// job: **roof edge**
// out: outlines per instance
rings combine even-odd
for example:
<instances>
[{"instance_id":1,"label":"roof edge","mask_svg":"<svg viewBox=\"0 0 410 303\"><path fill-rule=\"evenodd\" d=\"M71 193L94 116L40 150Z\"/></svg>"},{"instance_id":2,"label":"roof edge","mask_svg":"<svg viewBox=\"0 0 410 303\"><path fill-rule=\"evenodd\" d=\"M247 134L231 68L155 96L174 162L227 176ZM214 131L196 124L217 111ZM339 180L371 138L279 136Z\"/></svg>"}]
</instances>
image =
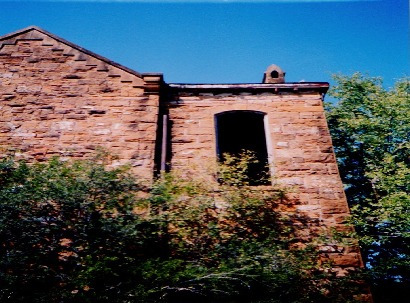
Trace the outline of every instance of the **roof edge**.
<instances>
[{"instance_id":1,"label":"roof edge","mask_svg":"<svg viewBox=\"0 0 410 303\"><path fill-rule=\"evenodd\" d=\"M271 92L275 93L281 91L317 91L324 94L328 91L329 87L329 82L290 82L286 83L278 83L274 84L270 83L253 83L231 84L183 84L171 83L167 86L172 90L176 91L197 92L207 92L214 91L227 92L231 91L238 92L251 92L255 93L260 92Z\"/></svg>"},{"instance_id":2,"label":"roof edge","mask_svg":"<svg viewBox=\"0 0 410 303\"><path fill-rule=\"evenodd\" d=\"M43 32L43 30L36 26L32 25L24 28L10 33L0 36L0 41L3 40L9 39L14 37L25 33L31 30L37 30L41 32Z\"/></svg>"},{"instance_id":3,"label":"roof edge","mask_svg":"<svg viewBox=\"0 0 410 303\"><path fill-rule=\"evenodd\" d=\"M100 55L62 38L41 28L37 26L32 25L27 27L5 35L0 36L0 45L2 40L6 40L11 39L20 35L28 32L34 30L39 32L50 37L51 38L56 40L61 43L65 44L72 48L77 50L106 63L122 70L126 72L134 75L142 79L143 79L142 74L134 70L120 64Z\"/></svg>"},{"instance_id":4,"label":"roof edge","mask_svg":"<svg viewBox=\"0 0 410 303\"><path fill-rule=\"evenodd\" d=\"M218 83L178 83L169 83L170 87L193 88L211 88L215 87L228 88L233 87L231 88L248 87L256 87L254 88L261 87L292 87L296 86L301 87L307 87L314 86L329 87L329 82L308 82L302 81L304 82L297 82L275 83Z\"/></svg>"}]
</instances>

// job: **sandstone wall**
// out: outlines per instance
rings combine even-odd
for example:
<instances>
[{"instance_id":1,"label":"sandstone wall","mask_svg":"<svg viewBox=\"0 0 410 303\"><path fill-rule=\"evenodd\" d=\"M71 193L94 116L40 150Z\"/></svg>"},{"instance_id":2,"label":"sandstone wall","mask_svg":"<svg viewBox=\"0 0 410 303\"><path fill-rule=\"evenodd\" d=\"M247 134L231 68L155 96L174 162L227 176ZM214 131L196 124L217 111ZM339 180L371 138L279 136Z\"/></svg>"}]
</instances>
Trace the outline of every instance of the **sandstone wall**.
<instances>
[{"instance_id":1,"label":"sandstone wall","mask_svg":"<svg viewBox=\"0 0 410 303\"><path fill-rule=\"evenodd\" d=\"M136 173L150 179L153 173L154 150L158 109L158 96L144 93L144 81L142 76L100 57L33 29L0 42L0 147L3 153L12 150L18 155L31 160L43 160L52 156L83 158L95 153L97 147L102 147L117 157L113 165L130 163Z\"/></svg>"},{"instance_id":2,"label":"sandstone wall","mask_svg":"<svg viewBox=\"0 0 410 303\"><path fill-rule=\"evenodd\" d=\"M265 112L268 125L266 132L273 174L279 182L293 189L292 199L297 202L293 206L293 211L310 218L310 230L306 230L306 237L309 238L311 234L334 228L340 231L348 231L345 220L349 213L333 150L322 103L322 95L318 92L267 92L259 94L222 92L218 93L184 92L183 88L172 101L168 103L168 112L171 123L171 145L172 153L170 159L171 168L192 175L215 175L216 151L216 134L214 116L221 112L235 110L248 110ZM360 254L357 247L337 247L327 246L322 249L339 267L355 267L361 265Z\"/></svg>"}]
</instances>

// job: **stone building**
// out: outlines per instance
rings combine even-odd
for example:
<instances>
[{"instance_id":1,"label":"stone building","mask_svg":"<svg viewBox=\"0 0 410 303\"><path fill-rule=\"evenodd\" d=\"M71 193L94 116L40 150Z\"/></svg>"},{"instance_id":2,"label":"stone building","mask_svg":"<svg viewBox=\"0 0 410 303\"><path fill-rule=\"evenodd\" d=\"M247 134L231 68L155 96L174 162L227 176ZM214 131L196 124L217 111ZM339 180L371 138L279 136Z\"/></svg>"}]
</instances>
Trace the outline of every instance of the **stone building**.
<instances>
[{"instance_id":1,"label":"stone building","mask_svg":"<svg viewBox=\"0 0 410 303\"><path fill-rule=\"evenodd\" d=\"M268 164L267 173L273 175L285 184L295 187L297 203L295 211L305 214L327 228L333 227L339 230L346 230L345 220L349 212L332 147L331 139L325 118L322 102L329 85L324 82L285 83L285 74L278 66L272 65L265 71L261 84L173 84L164 82L162 73L139 73L78 46L37 27L28 28L0 37L0 147L3 154L13 150L16 155L32 160L42 161L53 156L80 158L93 154L97 148L102 147L117 156L112 165L129 164L138 176L150 180L161 170L176 170L212 175L212 164L217 162L225 152L235 153L243 149L254 151L260 162ZM329 256L341 269L362 266L358 248L328 247Z\"/></svg>"}]
</instances>

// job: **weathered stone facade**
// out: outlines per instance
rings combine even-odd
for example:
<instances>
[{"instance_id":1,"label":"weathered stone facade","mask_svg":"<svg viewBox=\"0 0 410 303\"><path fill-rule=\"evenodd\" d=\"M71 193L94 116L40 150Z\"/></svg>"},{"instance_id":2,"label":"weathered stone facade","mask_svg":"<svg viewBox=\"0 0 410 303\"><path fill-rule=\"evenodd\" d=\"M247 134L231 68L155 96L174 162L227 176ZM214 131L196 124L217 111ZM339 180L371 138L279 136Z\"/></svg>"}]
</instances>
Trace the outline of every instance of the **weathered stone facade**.
<instances>
[{"instance_id":1,"label":"weathered stone facade","mask_svg":"<svg viewBox=\"0 0 410 303\"><path fill-rule=\"evenodd\" d=\"M151 73L141 74L84 49L36 27L30 27L0 38L0 147L3 152L13 150L20 156L33 160L44 160L53 156L81 158L93 154L97 148L102 147L118 157L112 165L130 164L136 174L151 181L155 172L165 168L212 176L212 165L218 160L215 116L221 113L242 111L263 116L267 155L271 173L283 183L296 188L294 199L298 201L294 210L315 220L320 227L346 230L345 220L349 213L333 150L322 103L329 84L322 82L284 83L284 72L275 66L268 68L262 84L189 85L164 83L162 74ZM362 266L358 248L326 247L327 252L337 267L344 268Z\"/></svg>"},{"instance_id":2,"label":"weathered stone facade","mask_svg":"<svg viewBox=\"0 0 410 303\"><path fill-rule=\"evenodd\" d=\"M222 112L239 111L257 111L265 114L265 129L271 173L281 183L294 189L294 204L291 203L291 210L308 217L311 221L307 238L323 231L323 227L347 232L351 229L345 225L349 211L339 174L323 107L323 95L328 89L328 83L283 83L279 84L206 85L192 85L170 84L171 97L162 105L171 122L169 143L171 147L169 162L172 169L191 174L210 175L217 159L215 115ZM355 247L334 247L326 246L324 250L337 267L344 269L362 266L359 250Z\"/></svg>"},{"instance_id":3,"label":"weathered stone facade","mask_svg":"<svg viewBox=\"0 0 410 303\"><path fill-rule=\"evenodd\" d=\"M83 49L73 44L37 28L32 27L6 36L0 40L0 89L1 107L0 146L4 149L14 148L19 153L23 154L26 158L40 160L56 155L64 157L82 157L92 152L99 146L105 147L118 157L119 165L129 161L141 175L152 176L159 96L150 93L151 86L146 83L160 75L140 74Z\"/></svg>"}]
</instances>

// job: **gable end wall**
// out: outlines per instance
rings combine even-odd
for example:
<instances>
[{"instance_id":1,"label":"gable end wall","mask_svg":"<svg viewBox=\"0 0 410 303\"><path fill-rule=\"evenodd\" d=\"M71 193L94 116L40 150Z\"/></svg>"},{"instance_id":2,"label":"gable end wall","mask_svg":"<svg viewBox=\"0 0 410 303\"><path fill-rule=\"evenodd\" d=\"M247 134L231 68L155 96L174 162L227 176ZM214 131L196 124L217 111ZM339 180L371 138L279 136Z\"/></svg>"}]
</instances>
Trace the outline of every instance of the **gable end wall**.
<instances>
[{"instance_id":1,"label":"gable end wall","mask_svg":"<svg viewBox=\"0 0 410 303\"><path fill-rule=\"evenodd\" d=\"M128 72L41 33L34 31L0 45L0 147L3 153L14 150L17 155L32 160L43 160L53 156L81 158L94 154L96 149L101 147L107 150L117 158L112 165L131 164L135 173L147 179L152 179L159 95L145 93L143 79L137 75Z\"/></svg>"}]
</instances>

